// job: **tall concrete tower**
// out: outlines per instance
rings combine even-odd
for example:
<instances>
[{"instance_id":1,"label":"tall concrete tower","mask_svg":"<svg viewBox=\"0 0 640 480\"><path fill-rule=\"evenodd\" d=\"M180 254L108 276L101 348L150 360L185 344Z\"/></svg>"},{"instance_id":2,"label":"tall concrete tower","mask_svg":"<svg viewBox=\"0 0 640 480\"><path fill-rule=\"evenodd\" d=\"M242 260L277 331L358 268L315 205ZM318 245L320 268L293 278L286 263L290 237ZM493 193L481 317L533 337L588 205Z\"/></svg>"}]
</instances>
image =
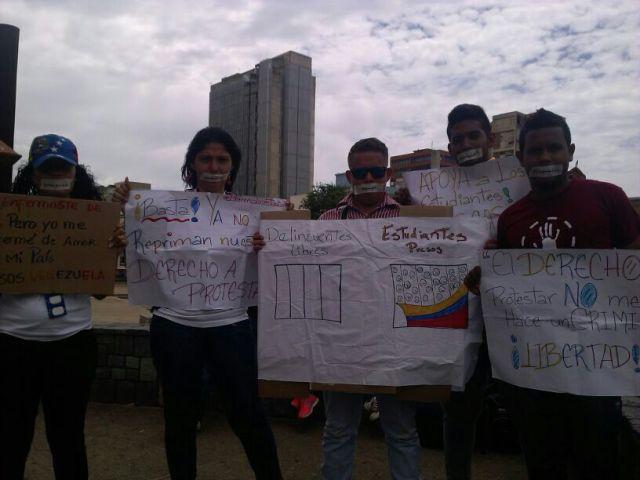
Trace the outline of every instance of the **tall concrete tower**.
<instances>
[{"instance_id":1,"label":"tall concrete tower","mask_svg":"<svg viewBox=\"0 0 640 480\"><path fill-rule=\"evenodd\" d=\"M288 197L292 195L308 193L311 189L313 180L315 96L315 78L312 74L310 57L291 51L262 61L249 71L232 75L211 86L210 93L209 125L223 127L234 137L242 152L242 163L233 190L238 194L275 197Z\"/></svg>"}]
</instances>

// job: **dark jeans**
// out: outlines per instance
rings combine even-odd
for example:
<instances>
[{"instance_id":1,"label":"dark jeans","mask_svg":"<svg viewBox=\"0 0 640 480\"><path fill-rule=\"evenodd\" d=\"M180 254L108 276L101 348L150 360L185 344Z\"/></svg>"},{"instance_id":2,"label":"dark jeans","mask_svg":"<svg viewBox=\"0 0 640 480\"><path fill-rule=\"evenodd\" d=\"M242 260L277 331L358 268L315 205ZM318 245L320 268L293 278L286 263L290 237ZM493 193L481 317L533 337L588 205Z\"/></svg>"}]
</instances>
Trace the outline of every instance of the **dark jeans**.
<instances>
[{"instance_id":1,"label":"dark jeans","mask_svg":"<svg viewBox=\"0 0 640 480\"><path fill-rule=\"evenodd\" d=\"M469 480L471 476L471 469L472 459L475 443L477 421L481 413L485 394L489 380L491 368L488 355L486 339L479 349L476 367L472 376L467 383L463 392L451 392L449 401L443 403L443 439L447 480Z\"/></svg>"},{"instance_id":2,"label":"dark jeans","mask_svg":"<svg viewBox=\"0 0 640 480\"><path fill-rule=\"evenodd\" d=\"M0 479L5 480L22 480L34 432L34 425L40 402L42 402L47 438L51 452L56 480L82 480L88 478L88 471L84 437L84 424L91 383L95 375L97 350L94 332L89 330L80 332L66 339L48 342L26 341L4 334L0 334Z\"/></svg>"},{"instance_id":3,"label":"dark jeans","mask_svg":"<svg viewBox=\"0 0 640 480\"><path fill-rule=\"evenodd\" d=\"M621 420L621 406L619 397L602 397L570 395L522 388L501 382L509 411L517 426L530 480L567 480L569 470L577 473L579 478L586 480L614 480L618 478L618 443Z\"/></svg>"},{"instance_id":4,"label":"dark jeans","mask_svg":"<svg viewBox=\"0 0 640 480\"><path fill-rule=\"evenodd\" d=\"M222 327L202 328L184 326L154 315L151 322L150 334L152 354L162 384L164 403L165 431L165 445L169 469L173 480L191 480L196 478L196 428L203 384L203 369L207 368L215 389L222 396L224 409L231 427L240 440L258 480L279 480L281 476L274 436L259 398L257 384L257 361L255 335L248 320Z\"/></svg>"}]
</instances>

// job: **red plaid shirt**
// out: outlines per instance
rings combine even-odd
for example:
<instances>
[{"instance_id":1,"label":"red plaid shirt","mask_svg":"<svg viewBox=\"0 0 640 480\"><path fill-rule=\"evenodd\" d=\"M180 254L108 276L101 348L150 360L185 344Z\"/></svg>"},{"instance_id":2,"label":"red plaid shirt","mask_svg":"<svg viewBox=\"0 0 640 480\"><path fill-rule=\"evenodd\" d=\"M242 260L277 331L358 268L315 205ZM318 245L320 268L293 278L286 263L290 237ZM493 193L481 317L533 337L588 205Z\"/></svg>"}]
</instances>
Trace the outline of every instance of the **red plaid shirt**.
<instances>
[{"instance_id":1,"label":"red plaid shirt","mask_svg":"<svg viewBox=\"0 0 640 480\"><path fill-rule=\"evenodd\" d=\"M382 202L375 210L368 214L363 213L353 205L353 194L351 193L338 203L337 207L324 212L319 218L319 220L339 220L344 218L349 219L387 218L399 216L399 207L401 206L386 193ZM343 216L346 208L346 217Z\"/></svg>"}]
</instances>

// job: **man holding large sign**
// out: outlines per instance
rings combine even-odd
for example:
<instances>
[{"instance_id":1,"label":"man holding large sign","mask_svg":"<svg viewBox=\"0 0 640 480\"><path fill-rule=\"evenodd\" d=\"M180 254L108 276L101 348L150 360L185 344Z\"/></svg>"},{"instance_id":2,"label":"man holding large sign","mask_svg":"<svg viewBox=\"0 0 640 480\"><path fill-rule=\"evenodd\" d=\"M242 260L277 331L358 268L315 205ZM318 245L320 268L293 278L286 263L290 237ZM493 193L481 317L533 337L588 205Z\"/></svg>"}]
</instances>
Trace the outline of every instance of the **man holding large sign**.
<instances>
[{"instance_id":1,"label":"man holding large sign","mask_svg":"<svg viewBox=\"0 0 640 480\"><path fill-rule=\"evenodd\" d=\"M360 218L383 218L398 217L399 205L383 190L392 172L388 169L389 154L386 145L376 138L367 138L357 142L352 146L348 156L349 168L346 174L353 191L332 210L326 211L319 220L355 219ZM352 477L356 440L362 409L362 395L338 392L324 392L326 420L322 445L324 456L322 467L322 475L325 480L347 479ZM420 444L415 422L415 408L409 403L398 400L390 396L380 396L380 417L389 452L389 468L393 479L419 480L420 476Z\"/></svg>"},{"instance_id":2,"label":"man holding large sign","mask_svg":"<svg viewBox=\"0 0 640 480\"><path fill-rule=\"evenodd\" d=\"M349 170L345 173L353 192L340 202L337 207L324 213L319 220L383 218L398 217L399 205L385 193L385 185L391 173L388 167L388 151L386 145L375 138L367 138L357 142L352 146L348 155ZM363 400L362 395L339 392L324 392L326 420L323 439L323 455L322 475L324 480L338 480L352 477L357 431L361 415ZM389 466L393 480L418 480L420 476L420 446L415 421L415 407L411 404L397 399L392 396L379 395L381 423L384 430L389 454Z\"/></svg>"},{"instance_id":3,"label":"man holding large sign","mask_svg":"<svg viewBox=\"0 0 640 480\"><path fill-rule=\"evenodd\" d=\"M546 250L542 254L554 253L547 250L574 248L586 249L640 248L640 220L623 191L610 183L568 178L568 163L572 161L575 148L565 119L551 112L541 109L528 117L520 133L519 157L531 183L531 193L504 211L498 221L498 248L534 248ZM551 388L542 382L534 389L508 385L512 413L518 426L530 479L566 478L567 451L573 450L576 456L576 466L583 478L617 478L617 437L620 414L619 391L612 391L605 396L568 395L569 389ZM502 378L499 365L504 363L499 342L488 327L489 348L495 371ZM578 292L573 293L584 308L594 304L598 289L585 286ZM513 358L508 361L514 368L531 362L531 355L516 349L515 339ZM483 305L490 309L495 297L495 286L483 284L482 295ZM563 255L562 251L552 256L546 255L544 270L555 268L555 261ZM571 329L570 323L565 327L572 331L575 346L580 344L581 328ZM540 293L533 303L543 302L538 312L546 312L544 303L551 300ZM529 319L538 323L540 329L554 329L553 322ZM572 293L562 291L549 293L565 296L569 302ZM593 319L601 328L606 323ZM630 332L638 340L637 329Z\"/></svg>"}]
</instances>

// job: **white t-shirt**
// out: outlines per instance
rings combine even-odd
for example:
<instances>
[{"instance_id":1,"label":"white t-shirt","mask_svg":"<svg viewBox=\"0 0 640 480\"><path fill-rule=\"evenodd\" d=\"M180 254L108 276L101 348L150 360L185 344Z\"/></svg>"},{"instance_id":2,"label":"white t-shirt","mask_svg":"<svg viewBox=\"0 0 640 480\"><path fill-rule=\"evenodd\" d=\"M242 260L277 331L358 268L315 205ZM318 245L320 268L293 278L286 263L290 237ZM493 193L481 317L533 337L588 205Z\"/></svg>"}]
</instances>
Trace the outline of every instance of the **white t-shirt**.
<instances>
[{"instance_id":1,"label":"white t-shirt","mask_svg":"<svg viewBox=\"0 0 640 480\"><path fill-rule=\"evenodd\" d=\"M158 307L153 313L158 316L162 317L179 324L191 327L205 328L214 327L219 327L233 324L248 319L246 308L222 309L196 310L186 310L164 307Z\"/></svg>"},{"instance_id":2,"label":"white t-shirt","mask_svg":"<svg viewBox=\"0 0 640 480\"><path fill-rule=\"evenodd\" d=\"M80 331L90 329L92 325L91 318L91 307L90 296L85 294L62 294L67 313L57 318L49 318L45 296L37 294L24 294L18 295L0 294L0 332L25 340L46 341L60 340L71 336Z\"/></svg>"}]
</instances>

